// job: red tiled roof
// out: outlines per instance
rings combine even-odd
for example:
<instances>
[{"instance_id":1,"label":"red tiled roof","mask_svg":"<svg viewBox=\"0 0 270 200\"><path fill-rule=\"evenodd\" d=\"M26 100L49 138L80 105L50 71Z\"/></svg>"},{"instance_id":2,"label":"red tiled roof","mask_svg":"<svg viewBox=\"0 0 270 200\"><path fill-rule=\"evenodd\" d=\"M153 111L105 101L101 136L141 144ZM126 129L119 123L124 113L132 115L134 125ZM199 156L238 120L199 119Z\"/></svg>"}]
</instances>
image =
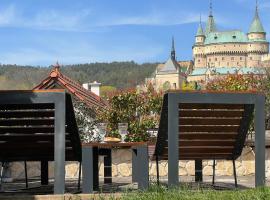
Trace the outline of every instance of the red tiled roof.
<instances>
[{"instance_id":1,"label":"red tiled roof","mask_svg":"<svg viewBox=\"0 0 270 200\"><path fill-rule=\"evenodd\" d=\"M44 90L51 89L57 87L57 86L67 90L68 92L72 94L87 105L92 108L97 107L103 107L107 104L106 103L103 99L94 93L84 88L78 83L70 78L64 75L60 72L60 67L58 63L57 63L52 70L47 78L46 78L39 84L32 89L35 90Z\"/></svg>"}]
</instances>

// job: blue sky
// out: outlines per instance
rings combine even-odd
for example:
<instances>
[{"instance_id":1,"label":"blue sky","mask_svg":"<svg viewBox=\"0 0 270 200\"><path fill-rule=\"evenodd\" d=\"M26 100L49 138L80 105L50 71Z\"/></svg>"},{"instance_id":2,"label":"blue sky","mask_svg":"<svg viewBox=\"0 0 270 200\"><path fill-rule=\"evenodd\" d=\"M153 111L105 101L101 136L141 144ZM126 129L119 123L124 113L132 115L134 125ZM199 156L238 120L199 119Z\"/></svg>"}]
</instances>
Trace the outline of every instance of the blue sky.
<instances>
[{"instance_id":1,"label":"blue sky","mask_svg":"<svg viewBox=\"0 0 270 200\"><path fill-rule=\"evenodd\" d=\"M61 64L67 64L97 62L126 61L133 60L140 63L145 62L164 62L169 56L172 34L175 38L177 57L180 61L192 59L192 46L198 25L200 13L202 17L202 21L206 21L209 11L209 0L0 0L0 63L5 64L37 65L46 66L55 63L57 59ZM240 29L247 32L254 14L255 0L213 0L213 13L219 29ZM260 16L266 31L270 33L270 0L259 0Z\"/></svg>"}]
</instances>

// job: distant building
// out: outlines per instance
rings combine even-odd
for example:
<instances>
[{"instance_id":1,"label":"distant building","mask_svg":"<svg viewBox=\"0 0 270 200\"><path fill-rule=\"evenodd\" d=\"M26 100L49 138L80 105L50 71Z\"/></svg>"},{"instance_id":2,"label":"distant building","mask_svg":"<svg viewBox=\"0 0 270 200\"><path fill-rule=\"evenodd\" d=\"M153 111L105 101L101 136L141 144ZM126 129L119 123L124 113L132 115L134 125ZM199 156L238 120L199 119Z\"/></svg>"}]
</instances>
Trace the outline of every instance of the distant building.
<instances>
[{"instance_id":1,"label":"distant building","mask_svg":"<svg viewBox=\"0 0 270 200\"><path fill-rule=\"evenodd\" d=\"M63 74L60 70L60 64L56 63L50 73L48 77L47 77L43 80L36 86L33 89L45 90L50 89L64 89L68 92L78 100L84 103L89 107L91 108L102 107L100 108L105 107L106 103L99 95L99 88L100 84L96 82L92 83L87 83L82 85Z\"/></svg>"},{"instance_id":2,"label":"distant building","mask_svg":"<svg viewBox=\"0 0 270 200\"><path fill-rule=\"evenodd\" d=\"M266 67L270 60L269 51L269 43L266 39L266 33L264 29L259 16L258 5L256 4L255 14L247 34L239 30L219 31L216 27L215 21L212 12L212 5L210 2L210 13L204 30L200 21L196 36L195 37L195 43L193 46L193 51L194 69L188 76L188 81L206 81L213 76L219 76L237 72L243 74L253 73L258 74L263 73L262 67Z\"/></svg>"},{"instance_id":3,"label":"distant building","mask_svg":"<svg viewBox=\"0 0 270 200\"><path fill-rule=\"evenodd\" d=\"M176 56L174 40L173 38L172 41L171 54L169 58L165 63L166 64L159 64L151 78L146 79L146 82L152 83L156 89L165 89L163 90L172 89L176 89L180 87L184 80L185 82L186 80L186 71L193 67L192 66L192 61L183 61L179 62L176 60Z\"/></svg>"}]
</instances>

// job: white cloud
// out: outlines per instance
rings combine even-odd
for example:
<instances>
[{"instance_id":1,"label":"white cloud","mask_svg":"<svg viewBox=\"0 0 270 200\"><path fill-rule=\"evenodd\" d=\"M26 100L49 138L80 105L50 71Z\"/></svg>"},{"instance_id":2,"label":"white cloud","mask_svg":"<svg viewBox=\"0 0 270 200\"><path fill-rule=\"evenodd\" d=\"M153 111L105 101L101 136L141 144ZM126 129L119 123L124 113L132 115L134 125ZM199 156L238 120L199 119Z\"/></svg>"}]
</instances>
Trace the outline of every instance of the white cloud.
<instances>
[{"instance_id":1,"label":"white cloud","mask_svg":"<svg viewBox=\"0 0 270 200\"><path fill-rule=\"evenodd\" d=\"M84 26L85 24L84 22L91 13L89 9L84 9L77 13L71 12L65 12L57 10L40 10L32 16L27 16L23 11L18 8L13 4L0 10L0 26L5 27L31 28L34 29L56 30L69 31L92 31L89 28Z\"/></svg>"},{"instance_id":2,"label":"white cloud","mask_svg":"<svg viewBox=\"0 0 270 200\"><path fill-rule=\"evenodd\" d=\"M185 24L190 23L199 22L200 16L201 15L197 13L187 12L179 12L176 14L168 13L164 13L158 12L160 13L151 13L146 15L136 16L115 16L108 18L101 19L96 22L96 26L110 26L131 25L157 25L161 26L174 25ZM206 19L208 17L207 16L203 14L202 16L202 20Z\"/></svg>"}]
</instances>

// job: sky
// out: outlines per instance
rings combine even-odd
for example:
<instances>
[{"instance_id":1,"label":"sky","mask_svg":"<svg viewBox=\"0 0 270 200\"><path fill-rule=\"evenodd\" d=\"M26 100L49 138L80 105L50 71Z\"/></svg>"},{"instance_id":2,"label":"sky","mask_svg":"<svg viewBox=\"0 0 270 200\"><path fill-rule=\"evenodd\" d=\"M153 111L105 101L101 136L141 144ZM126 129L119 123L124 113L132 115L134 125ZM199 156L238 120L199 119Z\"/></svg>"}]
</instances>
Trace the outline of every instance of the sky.
<instances>
[{"instance_id":1,"label":"sky","mask_svg":"<svg viewBox=\"0 0 270 200\"><path fill-rule=\"evenodd\" d=\"M48 66L58 61L62 64L68 64L121 61L134 61L139 63L148 62L164 62L169 57L171 45L171 39L174 35L177 56L177 60L192 60L192 47L201 14L203 23L207 20L209 12L209 0L0 0L0 64L9 64ZM213 0L213 14L219 30L240 29L247 33L254 14L256 0ZM260 17L266 31L270 34L270 0L259 0L259 7Z\"/></svg>"}]
</instances>

